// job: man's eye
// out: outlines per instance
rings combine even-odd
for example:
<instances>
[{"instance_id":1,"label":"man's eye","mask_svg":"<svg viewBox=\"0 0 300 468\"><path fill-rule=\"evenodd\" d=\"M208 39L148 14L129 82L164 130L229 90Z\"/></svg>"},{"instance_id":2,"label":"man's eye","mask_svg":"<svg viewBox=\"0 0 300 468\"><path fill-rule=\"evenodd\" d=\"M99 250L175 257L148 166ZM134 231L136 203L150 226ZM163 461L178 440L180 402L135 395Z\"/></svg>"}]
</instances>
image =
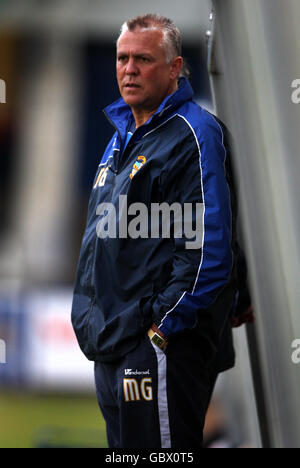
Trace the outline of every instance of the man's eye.
<instances>
[{"instance_id":1,"label":"man's eye","mask_svg":"<svg viewBox=\"0 0 300 468\"><path fill-rule=\"evenodd\" d=\"M119 58L118 56L118 61L120 61L121 62L126 60L126 56L120 56Z\"/></svg>"}]
</instances>

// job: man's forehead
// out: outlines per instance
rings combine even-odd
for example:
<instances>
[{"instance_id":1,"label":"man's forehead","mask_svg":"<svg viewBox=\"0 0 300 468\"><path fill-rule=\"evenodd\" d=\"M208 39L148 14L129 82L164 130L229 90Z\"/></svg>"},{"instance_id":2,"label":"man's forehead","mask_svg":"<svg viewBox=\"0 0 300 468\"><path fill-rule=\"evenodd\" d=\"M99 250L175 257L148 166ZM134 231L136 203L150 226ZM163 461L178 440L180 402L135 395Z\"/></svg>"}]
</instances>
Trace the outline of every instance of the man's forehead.
<instances>
[{"instance_id":1,"label":"man's forehead","mask_svg":"<svg viewBox=\"0 0 300 468\"><path fill-rule=\"evenodd\" d=\"M140 29L140 28L133 31L125 31L120 37L117 44L117 51L125 51L126 49L130 49L140 53L144 51L152 52L159 49L162 49L162 45L163 35L162 31L158 29Z\"/></svg>"}]
</instances>

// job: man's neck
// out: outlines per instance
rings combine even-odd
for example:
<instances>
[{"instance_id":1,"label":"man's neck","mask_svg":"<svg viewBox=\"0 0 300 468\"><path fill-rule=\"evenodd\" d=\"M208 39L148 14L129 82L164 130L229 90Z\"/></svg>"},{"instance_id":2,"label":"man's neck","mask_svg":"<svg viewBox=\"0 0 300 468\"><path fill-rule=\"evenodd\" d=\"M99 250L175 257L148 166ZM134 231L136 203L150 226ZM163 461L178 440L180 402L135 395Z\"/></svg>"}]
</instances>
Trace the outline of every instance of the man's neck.
<instances>
[{"instance_id":1,"label":"man's neck","mask_svg":"<svg viewBox=\"0 0 300 468\"><path fill-rule=\"evenodd\" d=\"M152 111L144 111L146 110L138 111L132 108L132 112L134 117L136 128L140 127L141 126L150 119L152 115L156 112L157 109L156 109Z\"/></svg>"}]
</instances>

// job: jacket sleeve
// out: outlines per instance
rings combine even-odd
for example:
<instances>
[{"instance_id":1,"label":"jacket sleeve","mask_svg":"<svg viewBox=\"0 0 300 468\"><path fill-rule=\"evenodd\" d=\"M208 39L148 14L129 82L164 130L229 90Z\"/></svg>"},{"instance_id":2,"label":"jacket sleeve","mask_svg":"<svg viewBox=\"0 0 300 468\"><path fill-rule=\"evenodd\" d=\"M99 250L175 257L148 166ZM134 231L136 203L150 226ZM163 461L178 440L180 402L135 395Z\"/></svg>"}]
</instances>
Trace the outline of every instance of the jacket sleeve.
<instances>
[{"instance_id":1,"label":"jacket sleeve","mask_svg":"<svg viewBox=\"0 0 300 468\"><path fill-rule=\"evenodd\" d=\"M173 236L173 262L167 284L150 301L152 312L153 321L166 336L183 331L196 325L198 314L201 309L206 309L214 303L218 295L230 279L233 265L233 255L231 246L232 236L232 218L230 192L226 177L226 171L225 166L226 154L222 129L210 115L204 127L194 129L190 123L183 117L186 133L178 156L173 159L166 175L162 174L161 182L165 189L165 200L171 204L179 201L182 208L183 218L182 238ZM192 232L196 236L190 240Z\"/></svg>"}]
</instances>

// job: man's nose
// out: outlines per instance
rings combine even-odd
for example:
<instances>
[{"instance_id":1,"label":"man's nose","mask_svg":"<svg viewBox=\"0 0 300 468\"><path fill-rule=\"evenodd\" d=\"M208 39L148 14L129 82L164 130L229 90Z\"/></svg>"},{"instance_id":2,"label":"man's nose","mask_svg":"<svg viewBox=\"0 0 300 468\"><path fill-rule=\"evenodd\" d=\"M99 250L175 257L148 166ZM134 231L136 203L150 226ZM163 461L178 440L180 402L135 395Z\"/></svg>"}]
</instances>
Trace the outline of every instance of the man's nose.
<instances>
[{"instance_id":1,"label":"man's nose","mask_svg":"<svg viewBox=\"0 0 300 468\"><path fill-rule=\"evenodd\" d=\"M129 58L129 59L126 65L126 73L131 75L136 74L138 73L138 69L136 65L134 58Z\"/></svg>"}]
</instances>

